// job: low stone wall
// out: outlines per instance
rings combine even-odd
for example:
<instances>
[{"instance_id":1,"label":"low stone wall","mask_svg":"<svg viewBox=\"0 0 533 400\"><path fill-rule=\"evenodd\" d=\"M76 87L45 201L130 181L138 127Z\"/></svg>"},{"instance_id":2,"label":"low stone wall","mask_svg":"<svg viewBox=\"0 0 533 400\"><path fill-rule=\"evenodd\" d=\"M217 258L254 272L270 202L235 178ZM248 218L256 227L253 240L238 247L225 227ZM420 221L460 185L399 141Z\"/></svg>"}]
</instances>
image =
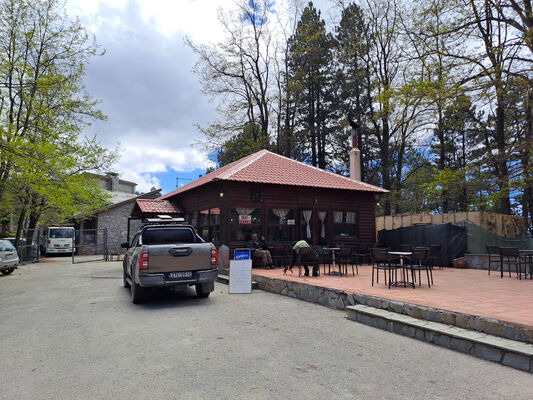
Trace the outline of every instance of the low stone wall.
<instances>
[{"instance_id":1,"label":"low stone wall","mask_svg":"<svg viewBox=\"0 0 533 400\"><path fill-rule=\"evenodd\" d=\"M524 327L506 323L499 320L429 307L363 295L354 294L356 303L370 306L406 315L420 319L459 327L513 340L533 344L533 330Z\"/></svg>"},{"instance_id":2,"label":"low stone wall","mask_svg":"<svg viewBox=\"0 0 533 400\"><path fill-rule=\"evenodd\" d=\"M524 371L533 372L533 345L515 341L445 324L424 320L401 314L363 305L347 306L347 318L369 326L417 339L443 347L469 354L483 359L500 363Z\"/></svg>"},{"instance_id":3,"label":"low stone wall","mask_svg":"<svg viewBox=\"0 0 533 400\"><path fill-rule=\"evenodd\" d=\"M332 308L342 310L347 306L356 304L354 294L342 291L306 284L284 280L267 278L257 275L253 276L254 281L258 282L258 289L298 299L318 304Z\"/></svg>"},{"instance_id":4,"label":"low stone wall","mask_svg":"<svg viewBox=\"0 0 533 400\"><path fill-rule=\"evenodd\" d=\"M370 296L361 294L353 293L286 280L269 278L257 275L252 278L258 283L258 289L318 304L332 308L342 310L347 306L361 304L406 315L424 320L442 323L522 342L533 344L533 330L525 327L509 324L498 320L413 304Z\"/></svg>"},{"instance_id":5,"label":"low stone wall","mask_svg":"<svg viewBox=\"0 0 533 400\"><path fill-rule=\"evenodd\" d=\"M464 257L467 263L467 268L470 269L488 270L489 266L489 254L465 254ZM500 271L500 267L499 258L497 261L494 255L491 265L491 271ZM504 266L504 272L508 272L508 266ZM514 269L511 270L514 272Z\"/></svg>"},{"instance_id":6,"label":"low stone wall","mask_svg":"<svg viewBox=\"0 0 533 400\"><path fill-rule=\"evenodd\" d=\"M488 270L489 260L489 256L486 254L465 254L464 257L467 263L467 268L472 269L477 269ZM491 266L491 271L495 270L499 270L498 265L493 262Z\"/></svg>"}]
</instances>

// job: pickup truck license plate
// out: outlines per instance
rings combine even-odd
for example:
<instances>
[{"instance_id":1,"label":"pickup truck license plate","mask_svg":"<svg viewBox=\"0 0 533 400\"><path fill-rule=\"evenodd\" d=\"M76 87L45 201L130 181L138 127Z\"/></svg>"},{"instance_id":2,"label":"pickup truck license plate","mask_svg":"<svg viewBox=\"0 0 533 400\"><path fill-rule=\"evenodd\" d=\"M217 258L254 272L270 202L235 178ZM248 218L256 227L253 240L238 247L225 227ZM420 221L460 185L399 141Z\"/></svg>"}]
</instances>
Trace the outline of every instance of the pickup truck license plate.
<instances>
[{"instance_id":1,"label":"pickup truck license plate","mask_svg":"<svg viewBox=\"0 0 533 400\"><path fill-rule=\"evenodd\" d=\"M186 272L172 272L167 275L169 276L167 277L176 279L177 278L191 278L192 276L192 272L190 271Z\"/></svg>"}]
</instances>

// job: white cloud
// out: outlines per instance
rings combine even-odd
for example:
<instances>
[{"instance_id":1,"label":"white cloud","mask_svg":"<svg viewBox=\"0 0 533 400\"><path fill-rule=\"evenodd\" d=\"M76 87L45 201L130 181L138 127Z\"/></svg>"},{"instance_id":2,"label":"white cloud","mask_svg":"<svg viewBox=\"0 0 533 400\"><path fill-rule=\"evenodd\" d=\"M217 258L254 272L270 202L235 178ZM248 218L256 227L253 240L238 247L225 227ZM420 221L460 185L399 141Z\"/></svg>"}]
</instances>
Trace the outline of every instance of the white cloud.
<instances>
[{"instance_id":1,"label":"white cloud","mask_svg":"<svg viewBox=\"0 0 533 400\"><path fill-rule=\"evenodd\" d=\"M185 148L171 149L154 145L150 146L128 145L122 149L122 156L117 163L116 168L122 179L132 181L138 183L137 190L141 192L148 192L152 187L161 188L161 182L154 174L162 173L170 171L179 172L185 172L192 171L196 169L204 169L214 164L203 153L193 148Z\"/></svg>"},{"instance_id":2,"label":"white cloud","mask_svg":"<svg viewBox=\"0 0 533 400\"><path fill-rule=\"evenodd\" d=\"M131 171L127 171L120 175L120 178L126 180L137 183L136 191L143 193L147 193L153 188L157 189L161 188L161 183L159 179L149 174L141 174Z\"/></svg>"},{"instance_id":3,"label":"white cloud","mask_svg":"<svg viewBox=\"0 0 533 400\"><path fill-rule=\"evenodd\" d=\"M151 26L164 35L171 37L179 33L184 33L201 42L207 42L217 40L224 34L222 28L218 23L218 9L236 9L235 0L111 0L71 0L68 4L69 14L78 15L84 19L90 21L89 28L94 32L105 28L107 24L116 25L118 20L109 18L109 11L122 12L129 8L134 7L139 10L139 14L145 23Z\"/></svg>"},{"instance_id":4,"label":"white cloud","mask_svg":"<svg viewBox=\"0 0 533 400\"><path fill-rule=\"evenodd\" d=\"M183 171L191 171L195 169L204 169L213 163L202 153L196 149L192 148L184 148L172 149L164 147L154 146L149 147L130 145L125 147L121 158L117 164L119 171L129 171L156 173L165 172L171 170L178 172Z\"/></svg>"}]
</instances>

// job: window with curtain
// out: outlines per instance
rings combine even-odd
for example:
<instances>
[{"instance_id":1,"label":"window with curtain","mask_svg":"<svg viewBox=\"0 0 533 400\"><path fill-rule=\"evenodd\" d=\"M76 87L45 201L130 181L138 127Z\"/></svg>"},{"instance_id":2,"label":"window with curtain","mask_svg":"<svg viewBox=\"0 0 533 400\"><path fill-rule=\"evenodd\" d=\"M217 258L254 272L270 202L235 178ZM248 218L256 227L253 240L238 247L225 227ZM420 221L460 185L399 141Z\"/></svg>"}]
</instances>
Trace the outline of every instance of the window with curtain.
<instances>
[{"instance_id":1,"label":"window with curtain","mask_svg":"<svg viewBox=\"0 0 533 400\"><path fill-rule=\"evenodd\" d=\"M328 219L328 213L325 211L320 211L317 213L318 221L318 227L317 225L318 233L318 244L323 245L327 245L328 243L329 232Z\"/></svg>"},{"instance_id":2,"label":"window with curtain","mask_svg":"<svg viewBox=\"0 0 533 400\"><path fill-rule=\"evenodd\" d=\"M301 239L305 240L309 242L312 240L312 210L301 210L300 215Z\"/></svg>"},{"instance_id":3,"label":"window with curtain","mask_svg":"<svg viewBox=\"0 0 533 400\"><path fill-rule=\"evenodd\" d=\"M288 221L290 220L294 221L294 210L281 208L273 208L268 210L267 215L267 241L272 242L276 242L280 241L285 242L289 242L294 240L295 232L295 225L289 225Z\"/></svg>"},{"instance_id":4,"label":"window with curtain","mask_svg":"<svg viewBox=\"0 0 533 400\"><path fill-rule=\"evenodd\" d=\"M353 211L334 211L334 235L337 237L357 237L359 234L358 228L357 213Z\"/></svg>"},{"instance_id":5,"label":"window with curtain","mask_svg":"<svg viewBox=\"0 0 533 400\"><path fill-rule=\"evenodd\" d=\"M243 207L235 207L231 209L230 218L230 237L232 242L245 242L249 240L252 233L256 233L261 236L261 211L259 208ZM241 216L249 216L249 218L241 219Z\"/></svg>"},{"instance_id":6,"label":"window with curtain","mask_svg":"<svg viewBox=\"0 0 533 400\"><path fill-rule=\"evenodd\" d=\"M230 223L235 224L239 224L240 216L251 216L250 220L251 224L261 224L261 214L260 209L256 208L240 207L236 207L231 209Z\"/></svg>"}]
</instances>

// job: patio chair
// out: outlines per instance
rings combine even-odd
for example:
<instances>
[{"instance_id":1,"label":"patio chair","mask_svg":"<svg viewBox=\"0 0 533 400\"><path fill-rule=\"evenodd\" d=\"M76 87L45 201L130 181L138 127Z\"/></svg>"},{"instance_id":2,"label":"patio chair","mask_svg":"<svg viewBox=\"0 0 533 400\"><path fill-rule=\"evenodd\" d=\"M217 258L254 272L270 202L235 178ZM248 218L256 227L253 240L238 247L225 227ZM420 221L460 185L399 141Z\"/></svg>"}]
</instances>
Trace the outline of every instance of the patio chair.
<instances>
[{"instance_id":1,"label":"patio chair","mask_svg":"<svg viewBox=\"0 0 533 400\"><path fill-rule=\"evenodd\" d=\"M371 248L370 252L372 260L372 286L374 286L374 270L376 270L376 283L379 283L379 271L381 270L384 272L385 284L387 284L387 271L388 273L388 288L390 289L392 282L392 277L393 271L396 275L398 269L401 268L399 264L396 264L396 261L392 259L389 253L387 248Z\"/></svg>"},{"instance_id":2,"label":"patio chair","mask_svg":"<svg viewBox=\"0 0 533 400\"><path fill-rule=\"evenodd\" d=\"M413 288L415 288L416 271L418 271L419 286L421 286L421 272L426 270L427 281L429 289L433 283L433 278L432 271L428 263L430 250L425 247L416 247L412 249L412 254L410 257L410 261L408 267L411 272L413 280Z\"/></svg>"},{"instance_id":3,"label":"patio chair","mask_svg":"<svg viewBox=\"0 0 533 400\"><path fill-rule=\"evenodd\" d=\"M525 279L527 279L528 270L529 268L529 276L533 281L533 251L524 254L520 254L523 259L523 260Z\"/></svg>"},{"instance_id":4,"label":"patio chair","mask_svg":"<svg viewBox=\"0 0 533 400\"><path fill-rule=\"evenodd\" d=\"M413 252L415 249L419 250L423 249L427 250L427 255L426 264L429 269L431 280L431 284L433 284L433 268L435 261L435 257L432 258L431 253L431 247L428 245L421 245L412 248Z\"/></svg>"},{"instance_id":5,"label":"patio chair","mask_svg":"<svg viewBox=\"0 0 533 400\"><path fill-rule=\"evenodd\" d=\"M517 276L521 279L521 259L518 247L500 247L501 265L501 278L503 278L503 271L505 266L507 266L509 274L509 277L511 277L511 267L514 266L517 272Z\"/></svg>"},{"instance_id":6,"label":"patio chair","mask_svg":"<svg viewBox=\"0 0 533 400\"><path fill-rule=\"evenodd\" d=\"M412 250L412 246L409 244L400 244L400 250L406 252L411 252Z\"/></svg>"},{"instance_id":7,"label":"patio chair","mask_svg":"<svg viewBox=\"0 0 533 400\"><path fill-rule=\"evenodd\" d=\"M331 271L332 258L331 253L331 252L327 250L324 250L324 246L315 245L314 247L318 254L319 258L319 264L323 264L323 273L325 276L326 272L326 263L328 266L328 273L332 272Z\"/></svg>"},{"instance_id":8,"label":"patio chair","mask_svg":"<svg viewBox=\"0 0 533 400\"><path fill-rule=\"evenodd\" d=\"M351 264L352 270L352 275L355 276L354 269L354 264L353 249L350 247L341 247L341 249L339 252L339 264L340 264L344 274L347 275L348 269L348 264ZM355 266L356 269L358 274L358 268L356 263Z\"/></svg>"},{"instance_id":9,"label":"patio chair","mask_svg":"<svg viewBox=\"0 0 533 400\"><path fill-rule=\"evenodd\" d=\"M257 258L252 256L252 268L265 268L265 266L261 258Z\"/></svg>"},{"instance_id":10,"label":"patio chair","mask_svg":"<svg viewBox=\"0 0 533 400\"><path fill-rule=\"evenodd\" d=\"M356 266L359 264L359 265L363 265L363 263L369 263L370 261L370 255L368 250L371 244L367 243L363 243L359 242L352 247L352 259Z\"/></svg>"},{"instance_id":11,"label":"patio chair","mask_svg":"<svg viewBox=\"0 0 533 400\"><path fill-rule=\"evenodd\" d=\"M304 264L308 264L308 268L312 266L313 268L313 276L315 276L315 270L318 277L320 273L319 266L319 255L317 250L313 247L309 247L302 250L297 259L298 267L298 276L301 277L301 269Z\"/></svg>"},{"instance_id":12,"label":"patio chair","mask_svg":"<svg viewBox=\"0 0 533 400\"><path fill-rule=\"evenodd\" d=\"M275 244L270 247L273 262L274 266L283 267L290 265L290 258L291 256L290 249L288 249L286 245L282 244Z\"/></svg>"},{"instance_id":13,"label":"patio chair","mask_svg":"<svg viewBox=\"0 0 533 400\"><path fill-rule=\"evenodd\" d=\"M490 277L491 267L493 263L497 263L497 265L501 265L501 261L500 248L496 246L486 246L486 248L488 255L488 263L489 261L488 268L488 274Z\"/></svg>"},{"instance_id":14,"label":"patio chair","mask_svg":"<svg viewBox=\"0 0 533 400\"><path fill-rule=\"evenodd\" d=\"M441 255L441 245L433 244L428 245L429 249L430 249L429 258L430 267L433 268L433 267L438 265L439 269L444 269L443 268L440 255ZM428 246L424 246L422 247L426 247Z\"/></svg>"}]
</instances>

